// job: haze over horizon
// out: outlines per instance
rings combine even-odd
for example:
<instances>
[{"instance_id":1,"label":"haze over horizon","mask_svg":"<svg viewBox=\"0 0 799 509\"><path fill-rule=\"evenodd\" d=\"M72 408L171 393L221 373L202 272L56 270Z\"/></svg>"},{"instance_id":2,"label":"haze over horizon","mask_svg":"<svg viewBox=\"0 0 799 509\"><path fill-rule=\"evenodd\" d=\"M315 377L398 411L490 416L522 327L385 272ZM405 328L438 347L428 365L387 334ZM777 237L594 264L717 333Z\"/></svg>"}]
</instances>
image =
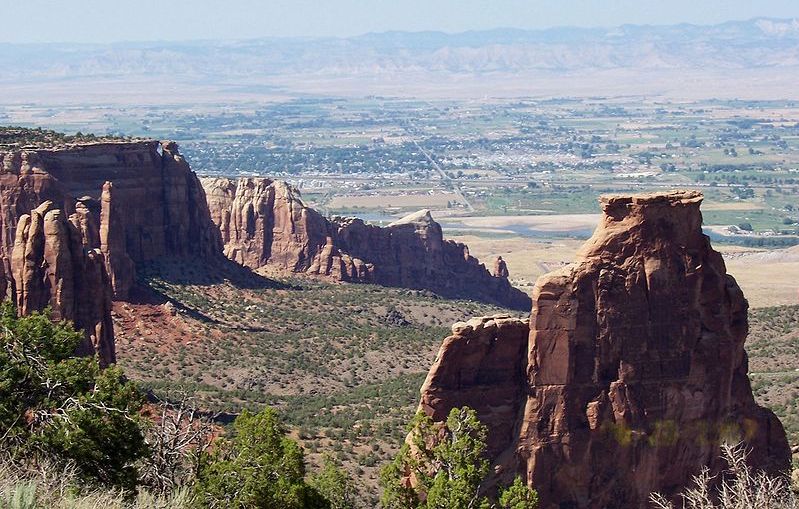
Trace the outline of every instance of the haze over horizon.
<instances>
[{"instance_id":1,"label":"haze over horizon","mask_svg":"<svg viewBox=\"0 0 799 509\"><path fill-rule=\"evenodd\" d=\"M438 31L450 33L508 28L531 30L562 27L610 27L622 25L667 25L684 23L706 25L756 18L799 18L799 3L789 0L771 0L755 3L744 0L694 2L689 0L663 2L655 0L625 0L611 1L567 0L556 5L544 1L500 0L489 2L481 0L439 0L434 3L417 0L400 3L383 0L367 2L356 0L335 0L324 2L306 0L257 2L253 0L235 0L220 8L218 3L207 0L173 0L167 9L158 0L143 0L131 5L85 0L64 3L47 0L33 0L26 2L0 2L0 16L6 19L36 19L36 30L31 30L29 23L8 23L0 37L1 43L94 43L101 44L117 42L251 39L269 37L348 37L377 32L398 31Z\"/></svg>"}]
</instances>

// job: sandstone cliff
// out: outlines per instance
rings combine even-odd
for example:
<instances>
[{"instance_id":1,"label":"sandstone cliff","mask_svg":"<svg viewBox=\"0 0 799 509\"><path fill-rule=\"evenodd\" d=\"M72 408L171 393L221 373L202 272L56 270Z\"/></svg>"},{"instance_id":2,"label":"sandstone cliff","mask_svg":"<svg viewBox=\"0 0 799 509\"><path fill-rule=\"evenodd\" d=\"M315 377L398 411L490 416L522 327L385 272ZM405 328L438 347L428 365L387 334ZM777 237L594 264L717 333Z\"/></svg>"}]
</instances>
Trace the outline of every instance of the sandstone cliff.
<instances>
[{"instance_id":1,"label":"sandstone cliff","mask_svg":"<svg viewBox=\"0 0 799 509\"><path fill-rule=\"evenodd\" d=\"M86 331L87 342L81 348L81 353L98 352L104 365L115 361L110 298L124 299L135 282L135 264L167 256L212 257L221 253L222 246L217 228L211 220L203 190L197 178L172 142L142 141L127 142L108 141L64 146L59 148L15 148L0 152L0 257L2 261L1 296L11 295L22 315L51 305L54 318L72 320L77 328Z\"/></svg>"},{"instance_id":2,"label":"sandstone cliff","mask_svg":"<svg viewBox=\"0 0 799 509\"><path fill-rule=\"evenodd\" d=\"M787 469L791 457L784 430L775 415L755 403L747 376L747 358L744 348L747 331L747 303L735 280L727 274L723 261L701 230L700 193L677 193L603 197L604 216L592 238L582 248L575 263L540 278L534 291L529 338L521 331L526 324L503 317L482 318L458 325L445 341L423 387L421 409L441 420L453 406L471 405L489 428L489 453L495 472L488 484L507 483L519 474L539 491L544 509L560 507L621 508L646 507L650 492L677 493L703 465L718 469L719 442L743 439L752 450L751 464L772 472Z\"/></svg>"},{"instance_id":3,"label":"sandstone cliff","mask_svg":"<svg viewBox=\"0 0 799 509\"><path fill-rule=\"evenodd\" d=\"M106 365L115 362L114 332L111 317L111 289L102 254L89 245L98 234L97 227L87 209L81 205L68 219L63 210L55 209L52 202L47 201L20 218L11 257L11 274L17 308L20 314L25 315L51 307L53 320L70 320L78 330L84 331L86 340L80 347L78 353L88 355L98 354L101 364Z\"/></svg>"},{"instance_id":4,"label":"sandstone cliff","mask_svg":"<svg viewBox=\"0 0 799 509\"><path fill-rule=\"evenodd\" d=\"M359 219L335 217L329 220L314 210L304 205L295 189L283 182L250 178L235 180L220 178L201 179L207 195L212 219L219 226L226 256L235 261L252 268L269 267L282 270L327 276L344 281L371 282L382 285L431 290L444 296L488 301L519 309L529 309L530 298L510 285L506 268L492 276L483 264L469 254L467 245L444 239L440 225L433 220L428 211L421 211L385 227L370 225Z\"/></svg>"},{"instance_id":5,"label":"sandstone cliff","mask_svg":"<svg viewBox=\"0 0 799 509\"><path fill-rule=\"evenodd\" d=\"M211 222L202 187L173 142L135 141L90 143L45 149L16 149L0 153L0 251L7 269L18 221L21 216L49 199L68 215L73 213L78 200L90 200L97 205L90 210L100 230L98 238L89 240L91 247L99 248L105 255L116 298L125 298L134 280L133 264L166 256L210 256L222 250L216 226Z\"/></svg>"}]
</instances>

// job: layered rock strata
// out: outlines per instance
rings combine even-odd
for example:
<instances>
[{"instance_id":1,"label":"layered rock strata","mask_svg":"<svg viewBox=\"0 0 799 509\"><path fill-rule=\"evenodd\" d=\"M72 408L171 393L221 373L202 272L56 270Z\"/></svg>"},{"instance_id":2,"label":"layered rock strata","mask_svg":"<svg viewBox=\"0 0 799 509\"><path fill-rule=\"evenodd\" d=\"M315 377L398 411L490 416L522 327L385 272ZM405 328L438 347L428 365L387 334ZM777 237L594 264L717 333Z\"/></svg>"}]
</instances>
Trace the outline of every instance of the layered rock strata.
<instances>
[{"instance_id":1,"label":"layered rock strata","mask_svg":"<svg viewBox=\"0 0 799 509\"><path fill-rule=\"evenodd\" d=\"M742 440L751 450L751 466L775 473L789 468L790 452L783 427L773 413L755 404L747 374L747 359L744 344L748 330L746 298L701 229L700 194L695 192L602 197L603 217L592 238L583 246L573 264L539 278L534 291L529 336L519 332L523 324L496 317L473 320L457 327L445 341L423 387L420 409L441 420L452 407L471 403L489 429L489 453L494 469L487 487L509 482L518 474L539 491L543 508L646 508L651 491L675 496L703 466L719 470L719 443Z\"/></svg>"},{"instance_id":2,"label":"layered rock strata","mask_svg":"<svg viewBox=\"0 0 799 509\"><path fill-rule=\"evenodd\" d=\"M328 219L302 202L298 191L284 182L251 178L239 179L209 178L201 179L207 195L212 219L219 226L226 256L235 261L254 269L265 267L294 272L327 276L342 281L369 282L381 285L430 290L444 296L488 301L516 309L529 309L530 298L509 283L506 265L503 272L493 275L475 258L470 256L467 245L444 239L441 227L425 209L384 227L369 224L359 219L336 217Z\"/></svg>"},{"instance_id":3,"label":"layered rock strata","mask_svg":"<svg viewBox=\"0 0 799 509\"><path fill-rule=\"evenodd\" d=\"M116 298L125 298L135 279L133 264L156 259L163 256L212 256L222 250L216 226L211 221L202 187L173 142L134 141L91 143L48 149L16 149L0 154L0 252L7 270L16 229L21 216L46 201L51 201L68 216L74 213L76 203L89 200L98 205L91 210L95 222L99 225L100 235L89 242L105 254Z\"/></svg>"},{"instance_id":4,"label":"layered rock strata","mask_svg":"<svg viewBox=\"0 0 799 509\"><path fill-rule=\"evenodd\" d=\"M18 311L22 316L50 307L53 319L71 321L77 329L84 332L85 340L79 347L78 353L85 355L97 354L102 365L107 365L115 362L114 330L110 312L112 304L111 287L102 253L91 245L98 235L98 228L88 209L80 204L76 207L76 211L68 217L62 210L54 208L53 202L46 201L28 214L22 215L18 225L11 257L11 276L14 286L14 296Z\"/></svg>"},{"instance_id":5,"label":"layered rock strata","mask_svg":"<svg viewBox=\"0 0 799 509\"><path fill-rule=\"evenodd\" d=\"M105 365L115 361L109 298L126 299L135 281L135 264L169 256L210 258L221 254L222 246L217 226L211 221L203 188L173 142L141 141L120 141L69 145L58 148L15 148L0 152L0 257L3 275L0 290L3 296L10 295L16 301L18 312L24 314L51 306L54 319L68 319L86 333L87 340L80 353L97 352Z\"/></svg>"}]
</instances>

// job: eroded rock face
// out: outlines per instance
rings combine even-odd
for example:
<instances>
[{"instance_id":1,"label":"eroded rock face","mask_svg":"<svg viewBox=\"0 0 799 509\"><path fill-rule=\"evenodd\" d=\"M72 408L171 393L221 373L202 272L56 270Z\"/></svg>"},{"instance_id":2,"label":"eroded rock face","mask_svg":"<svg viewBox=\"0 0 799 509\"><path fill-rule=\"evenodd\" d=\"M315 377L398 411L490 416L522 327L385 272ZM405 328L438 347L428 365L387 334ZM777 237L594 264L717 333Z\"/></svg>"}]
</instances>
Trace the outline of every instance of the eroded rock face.
<instances>
[{"instance_id":1,"label":"eroded rock face","mask_svg":"<svg viewBox=\"0 0 799 509\"><path fill-rule=\"evenodd\" d=\"M773 413L755 404L747 375L747 359L744 347L747 331L747 302L735 281L726 271L721 255L712 249L701 229L700 194L693 191L662 194L603 197L603 220L574 263L540 278L534 291L529 337L515 361L497 350L486 350L469 330L447 338L423 388L421 408L438 419L454 407L473 400L479 417L489 425L490 451L495 473L488 484L509 483L518 473L539 491L543 507L644 508L653 490L673 495L683 489L703 466L719 468L719 442L743 439L751 449L751 465L774 472L789 468L790 452L783 427ZM499 331L490 335L496 345L518 343L518 332L506 336ZM499 362L511 368L502 376L471 376L484 370L490 374ZM476 390L468 380L481 380ZM485 397L470 396L475 390Z\"/></svg>"},{"instance_id":2,"label":"eroded rock face","mask_svg":"<svg viewBox=\"0 0 799 509\"><path fill-rule=\"evenodd\" d=\"M98 354L101 365L115 363L114 334L110 311L112 303L111 288L103 257L99 250L90 246L99 233L90 213L80 204L69 218L49 200L20 218L11 258L11 276L14 289L14 298L19 314L25 315L51 307L53 319L72 321L77 329L84 331L86 340L79 348L78 354L90 355Z\"/></svg>"},{"instance_id":3,"label":"eroded rock face","mask_svg":"<svg viewBox=\"0 0 799 509\"><path fill-rule=\"evenodd\" d=\"M49 149L23 149L0 153L0 252L7 268L17 227L20 217L48 199L67 215L73 214L79 199L97 204L91 212L100 232L97 239L87 239L89 245L101 249L107 261L116 298L125 298L134 280L133 264L167 256L212 256L222 250L218 230L211 221L202 187L173 142L136 141L92 143Z\"/></svg>"},{"instance_id":4,"label":"eroded rock face","mask_svg":"<svg viewBox=\"0 0 799 509\"><path fill-rule=\"evenodd\" d=\"M506 276L493 277L477 259L469 255L468 248L463 244L444 239L441 229L426 210L412 214L386 227L372 226L359 219L336 217L329 220L314 210L304 205L295 189L283 182L253 178L235 180L220 178L202 179L213 221L219 226L226 256L235 261L254 269L264 267L331 277L341 281L372 282L381 285L431 290L444 296L484 300L519 309L528 309L531 301L525 293L512 287Z\"/></svg>"},{"instance_id":5,"label":"eroded rock face","mask_svg":"<svg viewBox=\"0 0 799 509\"><path fill-rule=\"evenodd\" d=\"M5 298L9 287L22 315L51 305L54 319L72 320L76 328L84 330L87 338L79 353L98 353L104 365L115 361L110 298L125 299L135 280L135 264L168 256L209 258L221 254L222 245L218 229L211 220L203 188L173 142L136 141L91 143L48 149L17 149L0 153L0 256L3 276L0 285L0 295Z\"/></svg>"},{"instance_id":6,"label":"eroded rock face","mask_svg":"<svg viewBox=\"0 0 799 509\"><path fill-rule=\"evenodd\" d=\"M509 272L506 263L501 256L498 256L494 264L494 269L493 273L495 277L508 278L509 276Z\"/></svg>"},{"instance_id":7,"label":"eroded rock face","mask_svg":"<svg viewBox=\"0 0 799 509\"><path fill-rule=\"evenodd\" d=\"M445 339L421 389L422 397L419 407L436 421L445 421L451 408L466 406L479 410L480 421L488 427L487 454L493 459L512 452L512 445L516 443L517 417L524 405L526 394L526 360L529 331L529 321L511 317L507 315L494 315L457 323L452 328L452 335Z\"/></svg>"},{"instance_id":8,"label":"eroded rock face","mask_svg":"<svg viewBox=\"0 0 799 509\"><path fill-rule=\"evenodd\" d=\"M295 272L303 272L308 270L332 233L329 222L316 211L304 205L293 188L284 182L250 178L235 180L223 178L203 178L202 182L206 192L212 220L218 225L224 245L224 252L227 257L243 265L253 268L269 265Z\"/></svg>"}]
</instances>

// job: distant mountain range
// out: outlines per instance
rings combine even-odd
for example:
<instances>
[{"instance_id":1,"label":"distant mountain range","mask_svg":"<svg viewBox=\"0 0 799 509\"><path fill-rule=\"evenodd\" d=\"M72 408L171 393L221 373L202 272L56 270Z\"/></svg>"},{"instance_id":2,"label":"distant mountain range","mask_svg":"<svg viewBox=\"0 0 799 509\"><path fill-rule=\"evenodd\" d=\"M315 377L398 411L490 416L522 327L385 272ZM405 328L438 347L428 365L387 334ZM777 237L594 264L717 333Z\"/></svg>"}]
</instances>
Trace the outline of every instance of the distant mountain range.
<instances>
[{"instance_id":1,"label":"distant mountain range","mask_svg":"<svg viewBox=\"0 0 799 509\"><path fill-rule=\"evenodd\" d=\"M481 99L495 97L643 97L685 100L713 98L799 100L799 20L757 18L708 26L689 25L651 26L626 25L612 28L557 28L542 30L500 29L449 34L440 32L396 32L372 33L350 38L268 38L249 40L168 42L164 41L105 44L0 44L0 105L123 104L137 106L152 104L223 104L239 102L279 101L298 96L377 96L454 99Z\"/></svg>"},{"instance_id":2,"label":"distant mountain range","mask_svg":"<svg viewBox=\"0 0 799 509\"><path fill-rule=\"evenodd\" d=\"M626 25L613 28L557 28L542 30L500 29L449 34L438 32L396 32L374 33L348 38L271 38L236 41L217 41L118 43L109 45L73 44L0 45L0 62L7 80L15 74L50 78L133 75L176 74L199 77L314 74L329 75L379 75L383 73L422 72L487 73L539 70L562 72L590 69L742 69L798 66L799 62L799 20L761 18L707 26L684 24L665 26Z\"/></svg>"}]
</instances>

